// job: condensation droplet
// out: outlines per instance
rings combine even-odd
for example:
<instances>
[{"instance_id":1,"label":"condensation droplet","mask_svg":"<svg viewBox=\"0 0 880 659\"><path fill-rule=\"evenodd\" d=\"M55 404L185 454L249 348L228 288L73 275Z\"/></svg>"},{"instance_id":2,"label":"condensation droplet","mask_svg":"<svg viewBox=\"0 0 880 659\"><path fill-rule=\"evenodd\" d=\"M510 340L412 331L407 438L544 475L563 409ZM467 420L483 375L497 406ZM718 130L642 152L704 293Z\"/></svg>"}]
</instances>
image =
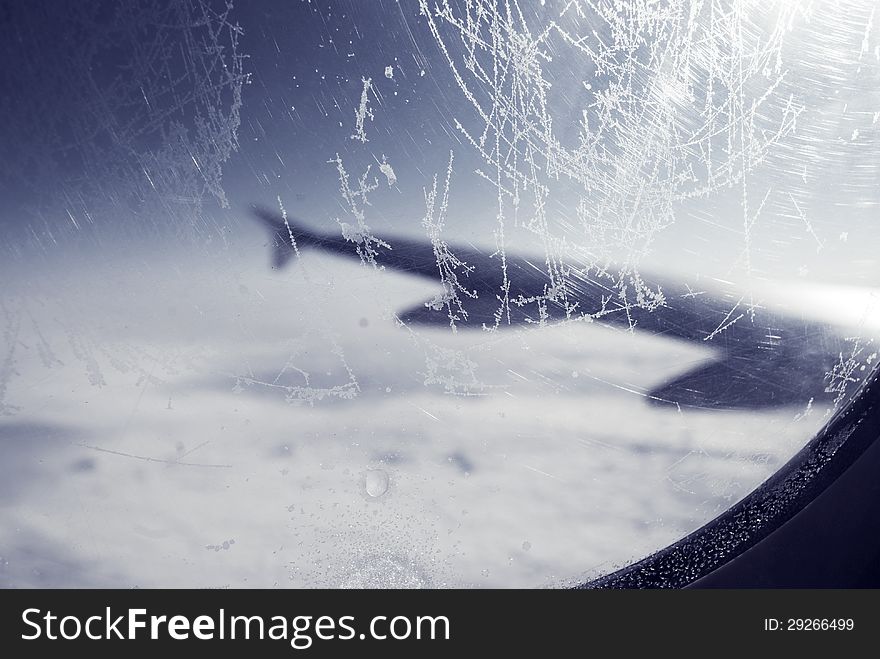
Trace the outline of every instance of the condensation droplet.
<instances>
[{"instance_id":1,"label":"condensation droplet","mask_svg":"<svg viewBox=\"0 0 880 659\"><path fill-rule=\"evenodd\" d=\"M386 493L388 489L390 480L388 474L382 470L367 470L365 477L365 489L367 494L372 497L376 498L380 497Z\"/></svg>"}]
</instances>

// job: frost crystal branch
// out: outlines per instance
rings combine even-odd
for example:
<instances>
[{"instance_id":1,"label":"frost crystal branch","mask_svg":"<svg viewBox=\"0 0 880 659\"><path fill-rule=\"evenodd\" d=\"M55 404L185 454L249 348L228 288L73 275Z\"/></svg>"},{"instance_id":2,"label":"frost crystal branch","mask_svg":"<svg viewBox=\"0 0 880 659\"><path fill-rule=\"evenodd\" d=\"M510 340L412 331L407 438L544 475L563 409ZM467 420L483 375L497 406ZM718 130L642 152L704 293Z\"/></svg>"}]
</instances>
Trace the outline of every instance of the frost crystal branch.
<instances>
[{"instance_id":1,"label":"frost crystal branch","mask_svg":"<svg viewBox=\"0 0 880 659\"><path fill-rule=\"evenodd\" d=\"M565 302L573 276L583 277L590 269L606 279L616 294L610 308L623 310L654 305L663 297L639 277L639 265L659 233L674 222L676 203L736 185L740 187L747 270L751 225L757 214L749 210L748 176L779 141L793 131L801 106L780 89L786 74L780 50L793 14L803 10L792 3L745 0L675 0L659 3L642 0L571 0L541 3L541 8L516 0L419 0L421 12L473 113L455 118L457 129L482 158L487 168L477 173L492 183L497 194L496 244L504 281L499 292L499 323L509 318L510 304ZM549 294L511 301L505 254L506 231L511 224L531 230L543 242ZM554 92L554 80L563 74L579 77L580 96L567 98L562 116ZM576 222L564 211L576 208Z\"/></svg>"},{"instance_id":2,"label":"frost crystal branch","mask_svg":"<svg viewBox=\"0 0 880 659\"><path fill-rule=\"evenodd\" d=\"M341 157L337 154L335 158L327 162L336 165L340 182L340 192L347 204L351 214L356 222L355 226L337 219L345 239L355 244L357 252L363 264L369 264L375 268L384 269L376 263L377 247L391 249L390 245L370 233L370 229L366 222L365 208L369 205L368 195L378 187L378 179L374 178L370 182L370 165L358 180L356 190L351 187L349 175L345 169Z\"/></svg>"},{"instance_id":3,"label":"frost crystal branch","mask_svg":"<svg viewBox=\"0 0 880 659\"><path fill-rule=\"evenodd\" d=\"M458 279L459 272L467 276L473 269L453 254L446 241L441 238L449 201L449 192L453 161L453 155L451 151L440 206L436 209L437 187L437 177L435 173L431 190L425 190L426 212L423 223L432 245L443 287L443 291L425 305L438 311L446 307L451 327L455 332L457 322L467 320L468 315L459 296L462 294L473 299L477 299L477 293L464 287Z\"/></svg>"},{"instance_id":4,"label":"frost crystal branch","mask_svg":"<svg viewBox=\"0 0 880 659\"><path fill-rule=\"evenodd\" d=\"M355 133L351 135L351 139L365 143L369 141L366 135L364 123L365 124L366 119L373 120L374 116L372 109L369 106L369 93L372 89L372 78L362 78L363 87L360 100L360 104L355 113L356 126L355 127Z\"/></svg>"}]
</instances>

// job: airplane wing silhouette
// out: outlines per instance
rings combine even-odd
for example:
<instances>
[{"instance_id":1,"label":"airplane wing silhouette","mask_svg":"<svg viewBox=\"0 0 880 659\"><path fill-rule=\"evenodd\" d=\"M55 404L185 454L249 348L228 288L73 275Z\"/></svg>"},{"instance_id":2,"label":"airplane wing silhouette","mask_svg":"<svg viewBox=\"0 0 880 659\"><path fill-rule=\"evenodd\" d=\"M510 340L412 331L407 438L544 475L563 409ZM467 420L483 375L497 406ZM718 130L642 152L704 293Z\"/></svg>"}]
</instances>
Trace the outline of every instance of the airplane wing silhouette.
<instances>
[{"instance_id":1,"label":"airplane wing silhouette","mask_svg":"<svg viewBox=\"0 0 880 659\"><path fill-rule=\"evenodd\" d=\"M707 292L697 295L679 283L643 276L644 281L664 291L664 304L652 309L622 304L612 283L599 277L573 277L564 303L546 295L551 279L542 266L522 257L507 253L509 313L499 315L499 299L504 281L498 259L474 248L457 246L448 248L467 269L460 277L462 292L453 299L442 296L397 314L404 322L448 326L452 319L459 328L514 325L565 320L576 303L575 317L589 314L602 324L632 327L638 331L703 344L715 349L718 357L654 388L647 395L648 402L709 409L759 409L831 400L833 392L826 391L825 379L839 361L845 340L829 326L762 309L753 319L734 299L713 296ZM355 242L340 235L315 234L291 219L280 218L276 212L258 208L253 211L271 233L273 267L283 267L300 248L312 247L351 258L359 258ZM441 281L441 270L432 242L384 238L375 260L377 265ZM543 296L542 306L524 302Z\"/></svg>"}]
</instances>

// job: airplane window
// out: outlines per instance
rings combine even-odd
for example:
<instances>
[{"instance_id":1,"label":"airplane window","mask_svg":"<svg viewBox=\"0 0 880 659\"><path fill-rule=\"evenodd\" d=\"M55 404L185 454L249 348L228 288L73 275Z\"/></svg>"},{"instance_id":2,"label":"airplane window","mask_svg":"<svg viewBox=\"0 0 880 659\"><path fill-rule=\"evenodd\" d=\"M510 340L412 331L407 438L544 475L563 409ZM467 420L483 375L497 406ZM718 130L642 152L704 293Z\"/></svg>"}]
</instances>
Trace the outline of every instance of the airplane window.
<instances>
[{"instance_id":1,"label":"airplane window","mask_svg":"<svg viewBox=\"0 0 880 659\"><path fill-rule=\"evenodd\" d=\"M99 3L2 3L0 218L3 236L0 264L0 585L7 587L525 587L572 585L601 577L673 543L722 514L771 477L846 407L877 367L880 169L880 18L869 0L774 1L468 0L237 2L226 0L115 0Z\"/></svg>"}]
</instances>

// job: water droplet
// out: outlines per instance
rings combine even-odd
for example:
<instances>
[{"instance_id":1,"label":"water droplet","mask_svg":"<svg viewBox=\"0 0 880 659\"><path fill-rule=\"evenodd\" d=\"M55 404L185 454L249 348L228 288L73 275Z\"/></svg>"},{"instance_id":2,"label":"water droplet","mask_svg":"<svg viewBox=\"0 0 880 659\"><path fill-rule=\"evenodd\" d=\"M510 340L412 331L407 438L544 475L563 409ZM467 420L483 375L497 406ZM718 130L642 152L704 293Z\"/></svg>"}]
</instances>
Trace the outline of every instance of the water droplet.
<instances>
[{"instance_id":1,"label":"water droplet","mask_svg":"<svg viewBox=\"0 0 880 659\"><path fill-rule=\"evenodd\" d=\"M380 497L386 493L388 489L390 480L388 474L382 470L368 470L365 475L365 489L367 494L372 497L376 498Z\"/></svg>"},{"instance_id":2,"label":"water droplet","mask_svg":"<svg viewBox=\"0 0 880 659\"><path fill-rule=\"evenodd\" d=\"M523 541L522 547L523 551L527 551L526 552L530 550L532 545L529 541L525 541L524 543Z\"/></svg>"}]
</instances>

